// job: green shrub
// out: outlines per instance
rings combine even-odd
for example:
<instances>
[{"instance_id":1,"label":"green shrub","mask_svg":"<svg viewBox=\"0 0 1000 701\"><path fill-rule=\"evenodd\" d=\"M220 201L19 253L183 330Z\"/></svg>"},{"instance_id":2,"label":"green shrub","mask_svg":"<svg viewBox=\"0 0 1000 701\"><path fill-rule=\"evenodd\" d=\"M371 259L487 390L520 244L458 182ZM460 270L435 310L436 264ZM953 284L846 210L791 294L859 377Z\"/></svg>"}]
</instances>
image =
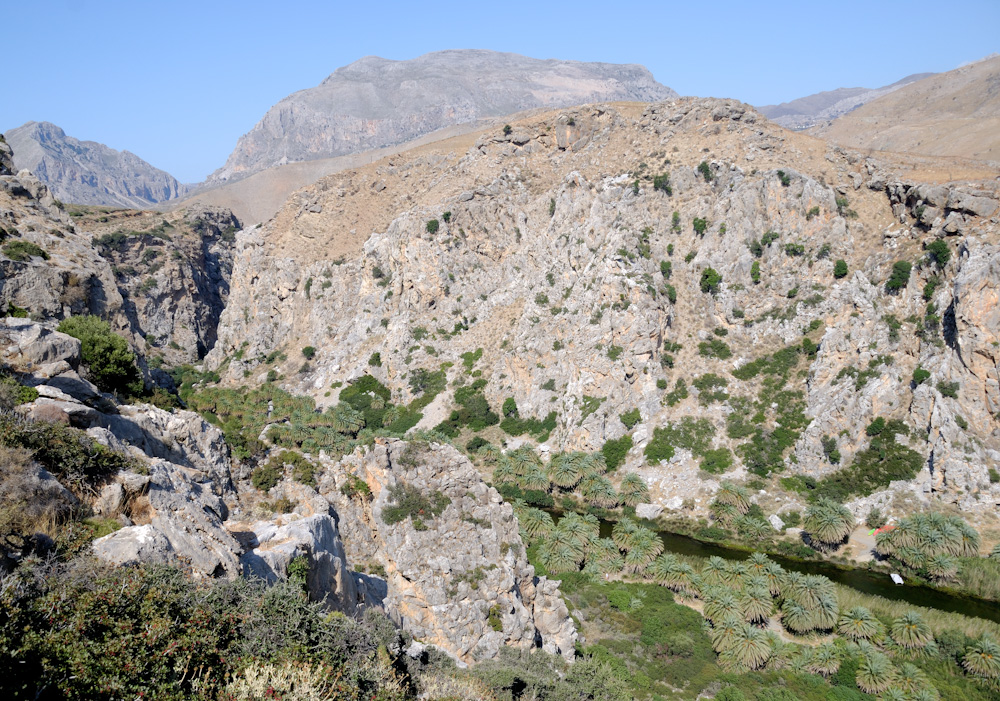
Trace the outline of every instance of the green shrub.
<instances>
[{"instance_id":1,"label":"green shrub","mask_svg":"<svg viewBox=\"0 0 1000 701\"><path fill-rule=\"evenodd\" d=\"M670 196L672 195L672 188L670 182L670 178L668 173L664 173L653 177L653 189L657 191L661 191Z\"/></svg>"},{"instance_id":2,"label":"green shrub","mask_svg":"<svg viewBox=\"0 0 1000 701\"><path fill-rule=\"evenodd\" d=\"M602 447L601 451L605 459L605 462L609 471L615 470L624 460L628 452L633 447L633 440L631 435L626 434L620 438L606 441Z\"/></svg>"},{"instance_id":3,"label":"green shrub","mask_svg":"<svg viewBox=\"0 0 1000 701\"><path fill-rule=\"evenodd\" d=\"M708 293L715 294L718 290L723 278L717 271L710 267L706 267L702 272L700 279L700 288L703 293Z\"/></svg>"},{"instance_id":4,"label":"green shrub","mask_svg":"<svg viewBox=\"0 0 1000 701\"><path fill-rule=\"evenodd\" d=\"M920 454L895 440L898 434L906 435L910 430L899 420L887 421L879 417L865 431L872 438L869 447L857 453L851 465L840 469L818 481L814 495L843 503L856 494L866 496L888 485L891 481L912 479L923 465L924 459Z\"/></svg>"},{"instance_id":5,"label":"green shrub","mask_svg":"<svg viewBox=\"0 0 1000 701\"><path fill-rule=\"evenodd\" d=\"M301 349L302 355L308 360L313 359L316 353L315 347L311 346L306 346Z\"/></svg>"},{"instance_id":6,"label":"green shrub","mask_svg":"<svg viewBox=\"0 0 1000 701\"><path fill-rule=\"evenodd\" d=\"M674 390L673 390L664 397L664 402L669 406L673 406L689 396L689 394L685 380L682 377L677 379Z\"/></svg>"},{"instance_id":7,"label":"green shrub","mask_svg":"<svg viewBox=\"0 0 1000 701\"><path fill-rule=\"evenodd\" d=\"M712 373L708 373L693 380L692 384L699 390L699 403L703 406L707 406L712 403L717 402L724 402L729 399L729 395L723 390L728 386L728 381L724 378Z\"/></svg>"},{"instance_id":8,"label":"green shrub","mask_svg":"<svg viewBox=\"0 0 1000 701\"><path fill-rule=\"evenodd\" d=\"M382 367L382 361L380 352L373 352L368 361L369 366L376 367Z\"/></svg>"},{"instance_id":9,"label":"green shrub","mask_svg":"<svg viewBox=\"0 0 1000 701\"><path fill-rule=\"evenodd\" d=\"M848 267L846 261L842 259L838 259L835 263L834 267L833 274L836 279L840 279L844 277L848 274Z\"/></svg>"},{"instance_id":10,"label":"green shrub","mask_svg":"<svg viewBox=\"0 0 1000 701\"><path fill-rule=\"evenodd\" d=\"M959 382L955 381L946 382L945 380L937 383L936 387L943 397L957 398L960 385Z\"/></svg>"},{"instance_id":11,"label":"green shrub","mask_svg":"<svg viewBox=\"0 0 1000 701\"><path fill-rule=\"evenodd\" d=\"M17 240L3 245L3 253L9 258L14 261L23 262L28 260L32 257L39 257L45 260L50 258L49 254L43 249L37 245L28 241L22 240Z\"/></svg>"},{"instance_id":12,"label":"green shrub","mask_svg":"<svg viewBox=\"0 0 1000 701\"><path fill-rule=\"evenodd\" d=\"M660 262L660 268L661 274L665 279L669 279L671 275L672 271L672 262L664 260Z\"/></svg>"},{"instance_id":13,"label":"green shrub","mask_svg":"<svg viewBox=\"0 0 1000 701\"><path fill-rule=\"evenodd\" d=\"M414 526L421 530L417 525L417 520L431 520L442 513L452 501L440 491L434 491L426 496L417 488L400 481L390 487L389 496L391 502L382 509L381 514L383 521L389 526L411 518Z\"/></svg>"},{"instance_id":14,"label":"green shrub","mask_svg":"<svg viewBox=\"0 0 1000 701\"><path fill-rule=\"evenodd\" d=\"M760 266L759 261L752 261L750 276L753 284L759 284L761 276L760 270Z\"/></svg>"},{"instance_id":15,"label":"green shrub","mask_svg":"<svg viewBox=\"0 0 1000 701\"><path fill-rule=\"evenodd\" d=\"M925 301L929 301L933 298L934 294L941 283L940 277L932 276L927 282L923 288L922 295Z\"/></svg>"},{"instance_id":16,"label":"green shrub","mask_svg":"<svg viewBox=\"0 0 1000 701\"><path fill-rule=\"evenodd\" d=\"M431 234L435 234L439 229L440 224L437 219L430 219L426 224L426 231Z\"/></svg>"},{"instance_id":17,"label":"green shrub","mask_svg":"<svg viewBox=\"0 0 1000 701\"><path fill-rule=\"evenodd\" d=\"M715 338L708 341L699 342L699 355L710 358L717 358L721 360L725 360L733 356L732 351L726 343L720 339Z\"/></svg>"},{"instance_id":18,"label":"green shrub","mask_svg":"<svg viewBox=\"0 0 1000 701\"><path fill-rule=\"evenodd\" d=\"M708 219L700 218L695 217L692 222L695 233L700 236L703 237L705 234L709 225Z\"/></svg>"},{"instance_id":19,"label":"green shrub","mask_svg":"<svg viewBox=\"0 0 1000 701\"><path fill-rule=\"evenodd\" d=\"M945 267L950 259L951 253L946 241L942 239L937 239L926 246L929 260L933 262L939 269Z\"/></svg>"},{"instance_id":20,"label":"green shrub","mask_svg":"<svg viewBox=\"0 0 1000 701\"><path fill-rule=\"evenodd\" d=\"M270 463L256 468L251 475L251 481L254 487L263 492L267 493L280 482L283 477L283 467L278 464L274 464Z\"/></svg>"},{"instance_id":21,"label":"green shrub","mask_svg":"<svg viewBox=\"0 0 1000 701\"><path fill-rule=\"evenodd\" d=\"M782 186L787 187L789 186L791 181L789 176L782 170L778 170L777 174Z\"/></svg>"},{"instance_id":22,"label":"green shrub","mask_svg":"<svg viewBox=\"0 0 1000 701\"><path fill-rule=\"evenodd\" d=\"M784 247L785 254L791 257L799 257L805 254L805 248L802 244L794 243L787 243Z\"/></svg>"},{"instance_id":23,"label":"green shrub","mask_svg":"<svg viewBox=\"0 0 1000 701\"><path fill-rule=\"evenodd\" d=\"M703 459L700 465L700 469L712 474L722 474L729 470L733 464L733 457L731 451L724 447L717 449L705 451Z\"/></svg>"},{"instance_id":24,"label":"green shrub","mask_svg":"<svg viewBox=\"0 0 1000 701\"><path fill-rule=\"evenodd\" d=\"M94 383L103 391L111 392L127 396L134 396L142 393L143 385L141 375L136 364L136 358L125 339L112 332L110 325L95 316L74 316L61 321L57 330L81 340L81 355L83 362L87 365Z\"/></svg>"},{"instance_id":25,"label":"green shrub","mask_svg":"<svg viewBox=\"0 0 1000 701\"><path fill-rule=\"evenodd\" d=\"M623 347L611 344L608 348L607 353L608 358L613 361L618 360L624 351Z\"/></svg>"},{"instance_id":26,"label":"green shrub","mask_svg":"<svg viewBox=\"0 0 1000 701\"><path fill-rule=\"evenodd\" d=\"M707 161L702 161L698 166L697 170L702 176L706 182L711 182L714 177L710 167Z\"/></svg>"},{"instance_id":27,"label":"green shrub","mask_svg":"<svg viewBox=\"0 0 1000 701\"><path fill-rule=\"evenodd\" d=\"M638 407L619 415L620 419L629 431L630 430L641 421L641 416Z\"/></svg>"},{"instance_id":28,"label":"green shrub","mask_svg":"<svg viewBox=\"0 0 1000 701\"><path fill-rule=\"evenodd\" d=\"M886 289L890 292L895 292L906 287L909 281L912 265L909 261L898 261L893 264L892 271L889 278L886 283Z\"/></svg>"},{"instance_id":29,"label":"green shrub","mask_svg":"<svg viewBox=\"0 0 1000 701\"><path fill-rule=\"evenodd\" d=\"M912 379L914 385L920 385L922 384L931 377L931 373L919 366L913 370Z\"/></svg>"}]
</instances>

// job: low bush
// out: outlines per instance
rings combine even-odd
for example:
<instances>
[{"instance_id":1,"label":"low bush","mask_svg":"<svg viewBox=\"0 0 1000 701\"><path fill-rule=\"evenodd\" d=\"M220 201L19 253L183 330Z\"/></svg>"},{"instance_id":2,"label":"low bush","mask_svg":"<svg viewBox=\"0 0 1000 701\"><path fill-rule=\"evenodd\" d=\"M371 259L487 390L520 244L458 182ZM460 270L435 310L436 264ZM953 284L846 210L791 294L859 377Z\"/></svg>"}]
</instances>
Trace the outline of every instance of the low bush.
<instances>
[{"instance_id":1,"label":"low bush","mask_svg":"<svg viewBox=\"0 0 1000 701\"><path fill-rule=\"evenodd\" d=\"M37 245L28 241L22 240L17 240L3 245L2 249L4 254L12 260L20 262L28 261L32 257L39 257L47 261L50 257L46 251Z\"/></svg>"},{"instance_id":2,"label":"low bush","mask_svg":"<svg viewBox=\"0 0 1000 701\"><path fill-rule=\"evenodd\" d=\"M388 525L399 523L410 517L415 528L421 531L420 524L425 520L431 520L441 514L451 502L450 498L439 491L434 491L425 496L418 488L401 481L390 487L389 496L391 502L382 508L381 515L384 522Z\"/></svg>"},{"instance_id":3,"label":"low bush","mask_svg":"<svg viewBox=\"0 0 1000 701\"><path fill-rule=\"evenodd\" d=\"M81 340L81 358L87 366L93 382L103 391L116 393L126 396L134 396L143 392L143 382L137 366L135 355L124 338L112 332L109 324L95 316L73 316L61 321L57 330Z\"/></svg>"}]
</instances>

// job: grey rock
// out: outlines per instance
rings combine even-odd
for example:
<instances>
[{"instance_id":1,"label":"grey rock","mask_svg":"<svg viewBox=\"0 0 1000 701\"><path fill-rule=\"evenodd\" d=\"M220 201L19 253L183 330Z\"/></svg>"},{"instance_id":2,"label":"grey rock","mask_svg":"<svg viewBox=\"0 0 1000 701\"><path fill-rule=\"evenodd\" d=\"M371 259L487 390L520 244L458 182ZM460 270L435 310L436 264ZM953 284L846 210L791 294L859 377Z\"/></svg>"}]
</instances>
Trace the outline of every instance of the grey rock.
<instances>
[{"instance_id":1,"label":"grey rock","mask_svg":"<svg viewBox=\"0 0 1000 701\"><path fill-rule=\"evenodd\" d=\"M660 515L661 515L664 509L662 506L655 504L642 503L636 505L635 510L637 517L650 520L654 520Z\"/></svg>"},{"instance_id":2,"label":"grey rock","mask_svg":"<svg viewBox=\"0 0 1000 701\"><path fill-rule=\"evenodd\" d=\"M94 541L92 548L93 554L100 559L116 565L134 565L152 563L166 563L172 560L171 544L164 534L149 524L139 526L132 526L121 529Z\"/></svg>"},{"instance_id":3,"label":"grey rock","mask_svg":"<svg viewBox=\"0 0 1000 701\"><path fill-rule=\"evenodd\" d=\"M49 329L31 320L8 317L0 323L0 353L3 361L26 370L30 370L38 366L64 361L74 368L78 366L80 355L80 341L70 336Z\"/></svg>"},{"instance_id":4,"label":"grey rock","mask_svg":"<svg viewBox=\"0 0 1000 701\"><path fill-rule=\"evenodd\" d=\"M947 208L953 210L957 210L983 217L987 217L992 215L997 210L998 204L996 200L988 197L980 196L956 189L952 189L947 200Z\"/></svg>"},{"instance_id":5,"label":"grey rock","mask_svg":"<svg viewBox=\"0 0 1000 701\"><path fill-rule=\"evenodd\" d=\"M768 517L769 522L776 531L780 532L784 529L785 525L783 520L776 514L773 514Z\"/></svg>"},{"instance_id":6,"label":"grey rock","mask_svg":"<svg viewBox=\"0 0 1000 701\"><path fill-rule=\"evenodd\" d=\"M70 370L46 380L45 385L56 389L81 402L88 403L97 401L100 397L100 393L97 387L88 381L81 378L77 372Z\"/></svg>"},{"instance_id":7,"label":"grey rock","mask_svg":"<svg viewBox=\"0 0 1000 701\"><path fill-rule=\"evenodd\" d=\"M112 517L117 515L125 505L126 493L122 484L118 482L114 482L107 485L102 489L98 498L93 505L94 512L105 517Z\"/></svg>"},{"instance_id":8,"label":"grey rock","mask_svg":"<svg viewBox=\"0 0 1000 701\"><path fill-rule=\"evenodd\" d=\"M285 578L289 564L295 557L308 557L309 567L306 584L312 600L321 602L328 608L355 616L359 610L359 598L354 578L348 569L342 543L334 519L330 516L321 514L302 519L293 520L281 525L272 522L256 523L252 528L257 544L240 558L244 575L260 578L270 582Z\"/></svg>"}]
</instances>

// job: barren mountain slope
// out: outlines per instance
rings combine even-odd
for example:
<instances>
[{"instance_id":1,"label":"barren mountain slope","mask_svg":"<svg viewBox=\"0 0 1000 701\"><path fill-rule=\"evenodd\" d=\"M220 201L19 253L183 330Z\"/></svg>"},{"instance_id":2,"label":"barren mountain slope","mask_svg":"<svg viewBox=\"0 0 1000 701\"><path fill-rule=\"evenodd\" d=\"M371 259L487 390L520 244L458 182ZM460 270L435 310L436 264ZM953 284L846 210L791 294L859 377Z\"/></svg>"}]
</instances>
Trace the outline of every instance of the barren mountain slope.
<instances>
[{"instance_id":1,"label":"barren mountain slope","mask_svg":"<svg viewBox=\"0 0 1000 701\"><path fill-rule=\"evenodd\" d=\"M209 362L237 384L262 382L269 373L326 405L335 404L340 384L370 372L393 390L393 401L408 401L420 391L419 370L444 370L450 387L480 378L494 412L512 397L521 417L555 417L548 448L593 450L629 432L634 442L625 469L641 471L659 504L704 508L718 482L698 469L705 448L676 450L666 464L643 454L657 427L680 426L684 416L710 422L713 448L734 453L729 475L793 473L822 477L847 466L869 446L865 428L876 416L903 421L920 468L913 482L853 495L852 508L939 496L987 519L1000 499L1000 488L987 478L998 457L997 320L993 318L999 284L996 182L930 186L912 180L941 166L925 158L902 181L889 168L902 159L876 161L776 127L739 102L683 99L675 103L602 105L540 115L485 133L464 153L447 140L330 177L293 195L273 221L239 234L231 294ZM454 401L450 389L428 406L420 426L429 428L447 417ZM922 245L942 236L951 255L941 271L929 262ZM791 347L790 365L736 371L751 361ZM890 294L886 282L897 259L916 264L906 284ZM799 501L772 479L769 508L789 508ZM834 466L820 441L832 435L843 460ZM618 416L637 407L642 422L629 429ZM930 380L910 385L918 365L930 373ZM315 358L304 364L300 348L314 346ZM835 277L835 260L844 259L848 273Z\"/></svg>"},{"instance_id":2,"label":"barren mountain slope","mask_svg":"<svg viewBox=\"0 0 1000 701\"><path fill-rule=\"evenodd\" d=\"M946 156L955 156L1000 162L1000 57L993 57L916 82L836 119L831 123L815 127L811 132L836 143L855 148Z\"/></svg>"},{"instance_id":3,"label":"barren mountain slope","mask_svg":"<svg viewBox=\"0 0 1000 701\"><path fill-rule=\"evenodd\" d=\"M82 204L140 208L181 196L187 189L169 174L152 166L134 154L127 151L117 151L97 142L79 140L67 135L57 126L47 122L30 122L4 134L14 150L17 170L28 170L48 186L56 198L65 202Z\"/></svg>"},{"instance_id":4,"label":"barren mountain slope","mask_svg":"<svg viewBox=\"0 0 1000 701\"><path fill-rule=\"evenodd\" d=\"M292 94L274 106L248 134L242 136L223 168L210 175L209 182L237 179L274 165L344 155L399 144L449 125L473 122L480 118L510 114L536 107L555 107L607 100L658 100L676 96L675 92L655 81L649 71L640 66L533 59L514 54L475 50L456 50L431 53L408 61L393 61L371 56L363 58L334 72L318 86Z\"/></svg>"}]
</instances>

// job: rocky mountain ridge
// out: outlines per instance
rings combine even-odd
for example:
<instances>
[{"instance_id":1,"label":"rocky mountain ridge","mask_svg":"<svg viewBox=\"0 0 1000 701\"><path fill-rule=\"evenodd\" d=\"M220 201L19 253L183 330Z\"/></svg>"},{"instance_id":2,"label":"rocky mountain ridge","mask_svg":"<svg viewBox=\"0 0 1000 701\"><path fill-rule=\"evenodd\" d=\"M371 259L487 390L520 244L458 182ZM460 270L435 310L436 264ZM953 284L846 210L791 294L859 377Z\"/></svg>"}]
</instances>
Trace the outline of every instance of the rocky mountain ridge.
<instances>
[{"instance_id":1,"label":"rocky mountain ridge","mask_svg":"<svg viewBox=\"0 0 1000 701\"><path fill-rule=\"evenodd\" d=\"M209 177L210 184L238 179L274 165L345 155L405 142L444 127L517 112L536 107L558 107L590 102L624 100L655 101L677 96L675 92L655 81L649 71L640 66L534 59L513 54L476 50L455 50L430 53L408 61L393 61L371 56L336 70L317 87L295 93L275 105L249 133L241 137L225 165Z\"/></svg>"},{"instance_id":2,"label":"rocky mountain ridge","mask_svg":"<svg viewBox=\"0 0 1000 701\"><path fill-rule=\"evenodd\" d=\"M140 208L180 197L187 192L188 186L181 184L169 174L156 168L129 151L118 151L95 141L81 141L67 134L56 125L46 122L30 122L5 132L4 136L14 149L16 169L29 171L48 186L56 198L64 202L79 204L119 207Z\"/></svg>"}]
</instances>

